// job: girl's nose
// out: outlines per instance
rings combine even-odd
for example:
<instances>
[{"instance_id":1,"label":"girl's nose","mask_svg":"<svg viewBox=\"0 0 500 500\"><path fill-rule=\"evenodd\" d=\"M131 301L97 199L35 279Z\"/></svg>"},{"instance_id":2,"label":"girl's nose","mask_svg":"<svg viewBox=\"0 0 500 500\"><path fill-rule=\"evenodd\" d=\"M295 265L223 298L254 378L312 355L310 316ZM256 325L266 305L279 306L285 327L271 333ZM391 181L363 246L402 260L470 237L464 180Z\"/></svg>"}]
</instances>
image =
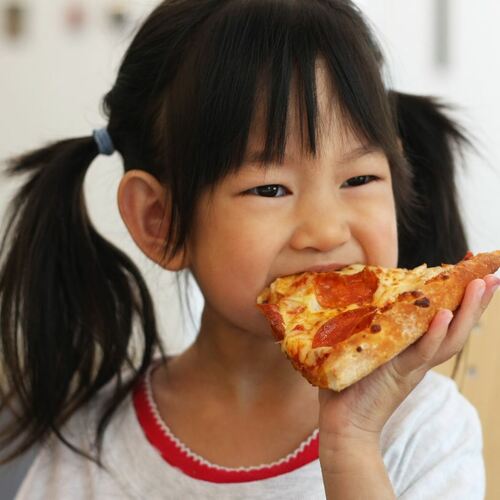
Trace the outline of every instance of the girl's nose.
<instances>
[{"instance_id":1,"label":"girl's nose","mask_svg":"<svg viewBox=\"0 0 500 500\"><path fill-rule=\"evenodd\" d=\"M296 216L295 225L295 229L291 239L290 244L295 250L303 250L308 248L324 252L328 252L345 243L351 238L351 232L349 224L347 209L339 202L330 200L323 204L318 198L316 200L301 207Z\"/></svg>"}]
</instances>

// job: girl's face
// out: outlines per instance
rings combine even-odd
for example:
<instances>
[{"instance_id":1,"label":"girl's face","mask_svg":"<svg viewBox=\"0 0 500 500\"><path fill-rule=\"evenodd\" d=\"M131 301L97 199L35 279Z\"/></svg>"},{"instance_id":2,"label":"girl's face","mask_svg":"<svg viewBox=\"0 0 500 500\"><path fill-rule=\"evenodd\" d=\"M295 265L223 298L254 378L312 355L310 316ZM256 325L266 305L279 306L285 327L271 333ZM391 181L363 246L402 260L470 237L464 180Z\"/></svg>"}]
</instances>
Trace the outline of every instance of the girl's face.
<instances>
[{"instance_id":1,"label":"girl's face","mask_svg":"<svg viewBox=\"0 0 500 500\"><path fill-rule=\"evenodd\" d=\"M189 249L189 265L205 298L205 309L218 324L259 335L269 336L269 325L255 305L258 294L277 277L300 272L319 265L361 263L393 267L397 266L397 235L396 216L388 161L383 152L366 147L342 126L341 117L333 111L334 116L318 144L318 157L301 157L297 141L300 136L295 125L288 141L285 162L281 165L270 165L264 169L251 161L252 156L263 150L258 131L258 118L251 134L247 151L248 162L237 172L225 178L211 195L207 192L199 201L192 240ZM328 95L318 84L318 102L320 113L327 108Z\"/></svg>"}]
</instances>

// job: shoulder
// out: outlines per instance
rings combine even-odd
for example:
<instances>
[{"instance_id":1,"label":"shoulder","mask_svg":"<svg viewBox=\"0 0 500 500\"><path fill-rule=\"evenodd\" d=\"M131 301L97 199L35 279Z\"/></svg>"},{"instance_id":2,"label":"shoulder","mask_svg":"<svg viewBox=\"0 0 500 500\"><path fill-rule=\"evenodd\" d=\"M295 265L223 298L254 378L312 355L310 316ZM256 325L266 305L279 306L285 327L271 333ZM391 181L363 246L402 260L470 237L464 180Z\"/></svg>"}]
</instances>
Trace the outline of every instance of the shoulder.
<instances>
[{"instance_id":1,"label":"shoulder","mask_svg":"<svg viewBox=\"0 0 500 500\"><path fill-rule=\"evenodd\" d=\"M106 469L99 466L94 462L72 450L59 439L56 435L52 434L40 447L36 457L19 489L16 500L40 500L48 498L55 500L61 500L69 498L76 500L83 500L89 498L123 498L127 497L119 483L112 477ZM78 410L61 429L62 436L76 448L94 457L96 456L95 437L96 427L103 408L111 395L113 384L108 384L87 404ZM125 401L118 407L113 416L110 425L123 418L125 413L130 410L130 400L128 396ZM105 449L113 445L105 431L103 449L103 463L105 463Z\"/></svg>"},{"instance_id":2,"label":"shoulder","mask_svg":"<svg viewBox=\"0 0 500 500\"><path fill-rule=\"evenodd\" d=\"M416 494L402 498L420 498L415 492L422 488L427 498L452 498L451 494L455 494L455 498L483 498L484 490L484 466L482 456L482 434L480 421L477 411L459 391L455 382L449 378L430 371L390 418L384 429L381 440L381 444L384 454L384 460L397 492L412 491Z\"/></svg>"}]
</instances>

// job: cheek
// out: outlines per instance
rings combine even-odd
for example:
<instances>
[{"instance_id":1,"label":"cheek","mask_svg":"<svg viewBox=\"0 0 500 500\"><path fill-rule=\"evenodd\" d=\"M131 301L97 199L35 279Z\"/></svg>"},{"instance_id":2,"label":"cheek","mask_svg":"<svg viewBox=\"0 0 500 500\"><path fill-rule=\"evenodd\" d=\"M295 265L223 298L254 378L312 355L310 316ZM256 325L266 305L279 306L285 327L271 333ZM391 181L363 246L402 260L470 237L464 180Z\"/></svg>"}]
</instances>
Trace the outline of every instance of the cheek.
<instances>
[{"instance_id":1,"label":"cheek","mask_svg":"<svg viewBox=\"0 0 500 500\"><path fill-rule=\"evenodd\" d=\"M383 242L382 259L381 259L383 267L394 268L398 266L398 236L396 218L391 219L389 223L385 224L381 229L380 235Z\"/></svg>"},{"instance_id":2,"label":"cheek","mask_svg":"<svg viewBox=\"0 0 500 500\"><path fill-rule=\"evenodd\" d=\"M378 204L376 208L362 215L356 226L357 238L362 244L367 263L384 267L391 268L397 267L398 261L398 238L396 214L394 205L388 202Z\"/></svg>"},{"instance_id":3,"label":"cheek","mask_svg":"<svg viewBox=\"0 0 500 500\"><path fill-rule=\"evenodd\" d=\"M274 257L281 247L277 232L257 218L244 218L234 211L218 211L224 215L207 217L200 221L190 251L190 266L206 299L215 307L232 314L253 308L257 296L265 286Z\"/></svg>"},{"instance_id":4,"label":"cheek","mask_svg":"<svg viewBox=\"0 0 500 500\"><path fill-rule=\"evenodd\" d=\"M199 264L193 272L209 309L225 324L230 324L240 329L272 339L267 321L257 307L256 302L257 297L264 288L266 283L269 260L260 246L249 247L244 239L237 239L233 238L220 245L207 244L205 255L199 255Z\"/></svg>"},{"instance_id":5,"label":"cheek","mask_svg":"<svg viewBox=\"0 0 500 500\"><path fill-rule=\"evenodd\" d=\"M251 282L259 280L259 276L266 274L271 263L274 255L279 247L277 232L258 221L246 220L229 217L223 221L217 222L205 236L204 241L210 253L210 262L217 268L223 268L235 279L239 278Z\"/></svg>"}]
</instances>

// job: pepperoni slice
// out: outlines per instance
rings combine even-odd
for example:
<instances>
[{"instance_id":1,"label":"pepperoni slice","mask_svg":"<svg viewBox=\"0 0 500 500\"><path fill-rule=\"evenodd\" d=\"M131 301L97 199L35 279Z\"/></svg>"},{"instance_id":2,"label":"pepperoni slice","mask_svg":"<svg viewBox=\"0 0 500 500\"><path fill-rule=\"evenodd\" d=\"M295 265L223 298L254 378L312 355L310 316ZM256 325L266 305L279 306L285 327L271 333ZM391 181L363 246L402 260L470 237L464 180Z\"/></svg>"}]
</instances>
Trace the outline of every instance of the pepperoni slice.
<instances>
[{"instance_id":1,"label":"pepperoni slice","mask_svg":"<svg viewBox=\"0 0 500 500\"><path fill-rule=\"evenodd\" d=\"M273 335L277 341L283 340L285 335L285 331L283 318L281 314L277 305L273 304L258 304L258 306L267 318L270 324L272 329Z\"/></svg>"},{"instance_id":2,"label":"pepperoni slice","mask_svg":"<svg viewBox=\"0 0 500 500\"><path fill-rule=\"evenodd\" d=\"M361 272L351 275L343 275L336 272L324 273L319 274L314 278L315 293L318 301L321 306L329 308L340 307L344 307L353 304L362 304L371 303L379 282L378 278L375 273L365 267Z\"/></svg>"},{"instance_id":3,"label":"pepperoni slice","mask_svg":"<svg viewBox=\"0 0 500 500\"><path fill-rule=\"evenodd\" d=\"M473 257L474 257L474 256L473 252L469 250L466 254L462 260L464 261L469 260Z\"/></svg>"},{"instance_id":4,"label":"pepperoni slice","mask_svg":"<svg viewBox=\"0 0 500 500\"><path fill-rule=\"evenodd\" d=\"M314 337L312 345L313 348L319 347L332 346L347 339L354 334L367 328L371 325L376 312L378 308L371 306L366 306L344 312L325 322L318 330Z\"/></svg>"}]
</instances>

